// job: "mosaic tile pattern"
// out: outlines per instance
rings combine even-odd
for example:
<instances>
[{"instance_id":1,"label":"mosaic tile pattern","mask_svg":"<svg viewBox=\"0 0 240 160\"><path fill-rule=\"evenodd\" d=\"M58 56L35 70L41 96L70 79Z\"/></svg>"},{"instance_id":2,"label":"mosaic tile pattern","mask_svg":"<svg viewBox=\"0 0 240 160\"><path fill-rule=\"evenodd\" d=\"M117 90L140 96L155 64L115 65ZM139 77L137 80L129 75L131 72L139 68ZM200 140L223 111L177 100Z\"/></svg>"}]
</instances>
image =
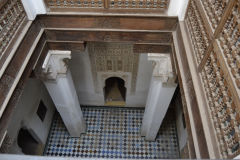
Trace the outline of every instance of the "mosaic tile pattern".
<instances>
[{"instance_id":1,"label":"mosaic tile pattern","mask_svg":"<svg viewBox=\"0 0 240 160\"><path fill-rule=\"evenodd\" d=\"M143 137L140 136L140 131L144 110L140 109L112 108L86 107L82 107L82 111L87 123L88 128L87 133L78 138L71 138L68 133L58 113L55 116L49 136L48 142L46 146L44 155L51 156L73 157L90 158L110 158L143 159L173 158L179 158L179 154L177 141L175 119L173 113L169 112L167 114L167 118L165 119L155 142L146 142Z\"/></svg>"}]
</instances>

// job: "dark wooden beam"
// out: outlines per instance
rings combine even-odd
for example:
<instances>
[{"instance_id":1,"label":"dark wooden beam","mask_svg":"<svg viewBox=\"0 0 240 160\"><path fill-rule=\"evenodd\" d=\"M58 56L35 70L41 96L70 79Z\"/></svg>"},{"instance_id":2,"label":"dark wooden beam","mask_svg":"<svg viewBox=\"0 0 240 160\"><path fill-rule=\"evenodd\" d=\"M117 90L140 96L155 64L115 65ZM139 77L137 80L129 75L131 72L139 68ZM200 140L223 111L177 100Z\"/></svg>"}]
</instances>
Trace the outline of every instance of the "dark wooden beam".
<instances>
[{"instance_id":1,"label":"dark wooden beam","mask_svg":"<svg viewBox=\"0 0 240 160\"><path fill-rule=\"evenodd\" d=\"M167 17L144 17L122 16L89 16L67 15L43 15L38 17L43 26L48 29L51 28L58 29L56 28L73 29L104 29L125 30L140 30L161 31L171 31L175 30L178 20L176 17L171 18Z\"/></svg>"},{"instance_id":2,"label":"dark wooden beam","mask_svg":"<svg viewBox=\"0 0 240 160\"><path fill-rule=\"evenodd\" d=\"M167 53L167 54L171 53L171 45L155 44L145 44L141 43L143 44L134 44L133 48L133 52L136 53Z\"/></svg>"},{"instance_id":3,"label":"dark wooden beam","mask_svg":"<svg viewBox=\"0 0 240 160\"><path fill-rule=\"evenodd\" d=\"M51 41L88 41L109 42L122 42L143 43L160 43L171 44L172 42L172 33L170 32L159 32L155 33L145 32L129 32L109 31L78 31L74 30L70 31L62 30L45 30L46 36L47 34L47 39Z\"/></svg>"},{"instance_id":4,"label":"dark wooden beam","mask_svg":"<svg viewBox=\"0 0 240 160\"><path fill-rule=\"evenodd\" d=\"M81 52L85 50L85 43L83 41L77 42L72 41L72 42L55 41L49 41L51 42L47 42L48 44L49 49L52 50L66 50L77 51Z\"/></svg>"}]
</instances>

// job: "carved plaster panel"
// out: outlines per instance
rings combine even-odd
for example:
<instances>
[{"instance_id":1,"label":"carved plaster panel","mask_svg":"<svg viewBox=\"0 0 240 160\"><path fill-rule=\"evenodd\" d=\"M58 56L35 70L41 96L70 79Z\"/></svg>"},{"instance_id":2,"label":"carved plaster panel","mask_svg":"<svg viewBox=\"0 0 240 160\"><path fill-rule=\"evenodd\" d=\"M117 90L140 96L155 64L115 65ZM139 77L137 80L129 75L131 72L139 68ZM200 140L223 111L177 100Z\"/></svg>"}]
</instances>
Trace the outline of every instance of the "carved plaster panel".
<instances>
[{"instance_id":1,"label":"carved plaster panel","mask_svg":"<svg viewBox=\"0 0 240 160\"><path fill-rule=\"evenodd\" d=\"M53 50L49 50L49 51L46 57L42 66L42 74L44 75L40 75L45 79L52 80L56 80L57 76L65 76L67 72L68 66L68 60L71 59L71 51L67 51Z\"/></svg>"},{"instance_id":2,"label":"carved plaster panel","mask_svg":"<svg viewBox=\"0 0 240 160\"><path fill-rule=\"evenodd\" d=\"M89 44L88 42L89 56L90 58L93 77L94 82L95 92L100 93L101 91L101 87L99 83L98 76L97 76L99 72L104 72L105 76L108 72L110 76L113 73L127 73L127 72L131 74L131 93L135 93L136 87L137 73L138 69L139 55L138 53L133 53L133 45L131 44L119 43L112 43L90 42Z\"/></svg>"}]
</instances>

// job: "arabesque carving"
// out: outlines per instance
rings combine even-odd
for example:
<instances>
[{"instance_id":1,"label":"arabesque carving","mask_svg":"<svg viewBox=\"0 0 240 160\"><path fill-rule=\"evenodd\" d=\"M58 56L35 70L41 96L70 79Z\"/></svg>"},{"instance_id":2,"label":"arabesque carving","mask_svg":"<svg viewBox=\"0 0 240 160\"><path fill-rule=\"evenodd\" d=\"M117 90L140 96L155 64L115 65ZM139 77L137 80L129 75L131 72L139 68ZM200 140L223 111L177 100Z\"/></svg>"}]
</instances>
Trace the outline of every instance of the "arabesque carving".
<instances>
[{"instance_id":1,"label":"arabesque carving","mask_svg":"<svg viewBox=\"0 0 240 160\"><path fill-rule=\"evenodd\" d=\"M95 90L98 94L100 92L99 90L99 86L97 78L97 73L102 72L126 72L131 73L132 76L131 81L131 93L135 93L137 76L138 69L139 55L140 54L134 53L133 52L133 45L131 44L119 43L107 43L95 42L92 42L88 43L89 56L90 58L93 77Z\"/></svg>"}]
</instances>

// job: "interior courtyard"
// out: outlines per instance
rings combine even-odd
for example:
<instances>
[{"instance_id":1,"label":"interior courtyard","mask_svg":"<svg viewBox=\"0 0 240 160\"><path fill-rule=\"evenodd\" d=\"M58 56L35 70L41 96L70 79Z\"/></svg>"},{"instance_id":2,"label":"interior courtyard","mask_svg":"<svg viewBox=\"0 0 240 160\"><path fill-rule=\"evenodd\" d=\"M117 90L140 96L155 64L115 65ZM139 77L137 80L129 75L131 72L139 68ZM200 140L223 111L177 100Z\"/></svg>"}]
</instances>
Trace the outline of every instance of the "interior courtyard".
<instances>
[{"instance_id":1,"label":"interior courtyard","mask_svg":"<svg viewBox=\"0 0 240 160\"><path fill-rule=\"evenodd\" d=\"M37 160L96 159L240 159L240 0L114 0L0 0L0 124L0 159L11 160L32 159Z\"/></svg>"}]
</instances>

